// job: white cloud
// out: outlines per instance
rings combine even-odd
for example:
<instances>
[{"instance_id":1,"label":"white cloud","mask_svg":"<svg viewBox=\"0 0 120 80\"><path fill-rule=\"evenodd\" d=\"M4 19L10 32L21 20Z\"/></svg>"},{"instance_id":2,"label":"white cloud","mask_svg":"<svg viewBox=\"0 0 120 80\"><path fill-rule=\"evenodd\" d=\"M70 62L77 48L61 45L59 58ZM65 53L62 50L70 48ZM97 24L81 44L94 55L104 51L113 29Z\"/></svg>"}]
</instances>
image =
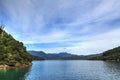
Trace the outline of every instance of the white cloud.
<instances>
[{"instance_id":1,"label":"white cloud","mask_svg":"<svg viewBox=\"0 0 120 80\"><path fill-rule=\"evenodd\" d=\"M51 48L53 47L49 48L40 48L35 46L30 48L33 50L41 50L45 51L49 53L50 52L55 52L53 53L58 52L66 51L69 52L76 54L83 55L92 54L101 53L109 49L111 49L120 45L120 40L119 42L120 38L120 34L119 36L120 32L120 28L117 29L113 30L112 30L109 32L103 33L98 35L90 36L85 36L81 38L77 38L76 40L76 38L71 40L63 41L59 41L61 45L62 44L69 44L69 46L63 47L65 46L61 47ZM77 42L68 42L70 41L74 41L77 40ZM66 49L66 50L64 49L65 47Z\"/></svg>"},{"instance_id":2,"label":"white cloud","mask_svg":"<svg viewBox=\"0 0 120 80\"><path fill-rule=\"evenodd\" d=\"M116 29L109 32L94 36L89 36L86 41L77 43L70 47L67 48L70 50L72 51L70 52L76 53L83 54L87 55L85 54L92 54L101 53L107 50L115 47L120 46L120 40L119 42L120 38L120 34L119 36L120 32L120 28L118 29Z\"/></svg>"},{"instance_id":3,"label":"white cloud","mask_svg":"<svg viewBox=\"0 0 120 80\"><path fill-rule=\"evenodd\" d=\"M71 45L67 46L66 45L67 51L78 54L87 54L98 53L114 47L120 45L119 39L120 26L118 25L109 25L110 21L113 21L120 18L120 9L119 11L120 5L120 1L116 0L68 0L70 1L64 0L38 0L22 0L18 1L14 0L1 0L0 3L2 3L3 11L7 14L9 22L7 25L6 30L10 33L17 39L25 43L26 44L49 43L53 43L57 42L61 44L69 44ZM60 46L61 47L51 48L41 48L47 52L51 51L50 52L60 51L64 49L64 47ZM34 49L40 49L35 46L32 46L27 49L29 49L33 48Z\"/></svg>"}]
</instances>

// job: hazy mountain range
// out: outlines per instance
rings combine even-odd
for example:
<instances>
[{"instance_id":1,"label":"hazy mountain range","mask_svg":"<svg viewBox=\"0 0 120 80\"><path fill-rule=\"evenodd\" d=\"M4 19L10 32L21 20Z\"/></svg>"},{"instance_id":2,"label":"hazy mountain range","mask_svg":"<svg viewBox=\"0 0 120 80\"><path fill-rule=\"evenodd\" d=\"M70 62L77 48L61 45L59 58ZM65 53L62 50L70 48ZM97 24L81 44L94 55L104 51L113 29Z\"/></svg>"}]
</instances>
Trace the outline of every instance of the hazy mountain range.
<instances>
[{"instance_id":1,"label":"hazy mountain range","mask_svg":"<svg viewBox=\"0 0 120 80\"><path fill-rule=\"evenodd\" d=\"M116 47L116 48L111 49L99 54L85 55L77 55L65 52L55 53L46 53L42 51L28 51L30 54L35 56L42 57L45 59L52 60L60 59L63 60L109 60L120 61L120 47Z\"/></svg>"},{"instance_id":2,"label":"hazy mountain range","mask_svg":"<svg viewBox=\"0 0 120 80\"><path fill-rule=\"evenodd\" d=\"M32 55L42 57L45 59L50 60L54 60L58 59L65 60L83 60L87 59L98 56L101 56L101 54L87 55L88 56L81 55L77 55L65 52L55 53L46 53L42 51L27 51Z\"/></svg>"}]
</instances>

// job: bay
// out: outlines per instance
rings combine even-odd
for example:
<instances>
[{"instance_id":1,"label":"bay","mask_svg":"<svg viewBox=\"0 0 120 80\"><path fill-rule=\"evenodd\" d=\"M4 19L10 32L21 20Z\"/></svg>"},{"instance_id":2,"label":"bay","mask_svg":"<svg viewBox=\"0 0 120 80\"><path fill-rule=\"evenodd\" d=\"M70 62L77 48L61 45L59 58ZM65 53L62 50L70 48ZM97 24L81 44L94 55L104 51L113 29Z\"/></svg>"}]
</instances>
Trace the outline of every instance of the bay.
<instances>
[{"instance_id":1,"label":"bay","mask_svg":"<svg viewBox=\"0 0 120 80\"><path fill-rule=\"evenodd\" d=\"M31 67L17 68L1 69L0 72L0 80L120 80L120 62L108 61L96 61L80 60L46 60L42 61L35 61L31 62L34 64Z\"/></svg>"}]
</instances>

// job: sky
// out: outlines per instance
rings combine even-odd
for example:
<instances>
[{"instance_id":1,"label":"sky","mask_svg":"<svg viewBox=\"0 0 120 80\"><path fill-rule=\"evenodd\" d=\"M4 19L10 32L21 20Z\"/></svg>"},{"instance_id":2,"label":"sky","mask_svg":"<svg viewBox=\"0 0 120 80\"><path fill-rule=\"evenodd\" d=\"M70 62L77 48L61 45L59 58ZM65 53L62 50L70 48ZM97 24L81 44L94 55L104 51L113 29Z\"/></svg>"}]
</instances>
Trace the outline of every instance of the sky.
<instances>
[{"instance_id":1,"label":"sky","mask_svg":"<svg viewBox=\"0 0 120 80\"><path fill-rule=\"evenodd\" d=\"M23 42L27 49L28 50L44 51L48 53L52 53L67 52L74 54L83 55L94 54L101 53L112 48L120 46L120 0L18 0L0 0L0 23L4 24L5 26L5 30L10 34L17 40Z\"/></svg>"}]
</instances>

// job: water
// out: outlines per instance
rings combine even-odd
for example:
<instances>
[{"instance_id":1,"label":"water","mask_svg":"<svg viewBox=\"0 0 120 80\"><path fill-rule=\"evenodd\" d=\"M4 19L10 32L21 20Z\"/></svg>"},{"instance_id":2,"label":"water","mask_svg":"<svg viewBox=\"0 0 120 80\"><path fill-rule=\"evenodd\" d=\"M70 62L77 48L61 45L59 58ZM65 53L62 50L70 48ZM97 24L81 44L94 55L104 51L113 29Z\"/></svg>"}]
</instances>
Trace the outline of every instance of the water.
<instances>
[{"instance_id":1,"label":"water","mask_svg":"<svg viewBox=\"0 0 120 80\"><path fill-rule=\"evenodd\" d=\"M22 68L15 68L0 70L0 80L120 80L120 62L116 62L94 61L89 61L73 60L46 60L44 61L35 61L31 62L34 64L30 67Z\"/></svg>"}]
</instances>

